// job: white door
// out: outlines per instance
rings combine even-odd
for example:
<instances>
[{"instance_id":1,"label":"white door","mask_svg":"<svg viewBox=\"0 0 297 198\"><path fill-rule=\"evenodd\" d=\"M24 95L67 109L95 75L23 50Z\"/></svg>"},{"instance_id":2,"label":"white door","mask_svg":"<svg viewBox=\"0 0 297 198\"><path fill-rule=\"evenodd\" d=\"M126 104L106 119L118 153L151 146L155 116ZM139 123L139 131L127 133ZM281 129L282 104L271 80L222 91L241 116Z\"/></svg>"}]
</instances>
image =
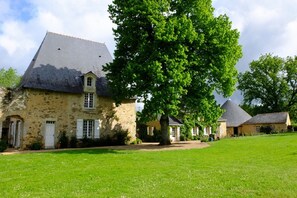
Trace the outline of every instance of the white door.
<instances>
[{"instance_id":1,"label":"white door","mask_svg":"<svg viewBox=\"0 0 297 198\"><path fill-rule=\"evenodd\" d=\"M55 126L55 122L53 121L48 121L46 122L45 133L45 147L46 149L50 148L54 148L54 142Z\"/></svg>"}]
</instances>

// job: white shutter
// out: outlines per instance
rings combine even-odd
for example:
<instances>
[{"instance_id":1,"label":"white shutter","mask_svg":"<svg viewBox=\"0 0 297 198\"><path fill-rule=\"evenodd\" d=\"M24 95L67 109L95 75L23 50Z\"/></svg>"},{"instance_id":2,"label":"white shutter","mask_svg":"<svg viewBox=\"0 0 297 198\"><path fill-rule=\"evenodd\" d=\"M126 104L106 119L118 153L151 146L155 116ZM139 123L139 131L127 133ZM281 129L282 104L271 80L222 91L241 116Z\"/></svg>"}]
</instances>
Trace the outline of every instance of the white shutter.
<instances>
[{"instance_id":1,"label":"white shutter","mask_svg":"<svg viewBox=\"0 0 297 198\"><path fill-rule=\"evenodd\" d=\"M176 138L179 142L180 138L180 127L178 125L177 130Z\"/></svg>"},{"instance_id":2,"label":"white shutter","mask_svg":"<svg viewBox=\"0 0 297 198\"><path fill-rule=\"evenodd\" d=\"M2 137L2 122L0 122L0 140Z\"/></svg>"},{"instance_id":3,"label":"white shutter","mask_svg":"<svg viewBox=\"0 0 297 198\"><path fill-rule=\"evenodd\" d=\"M83 119L77 119L77 124L76 135L77 139L82 139L83 137Z\"/></svg>"},{"instance_id":4,"label":"white shutter","mask_svg":"<svg viewBox=\"0 0 297 198\"><path fill-rule=\"evenodd\" d=\"M100 125L99 127L100 121L99 120L95 120L95 131L94 138L97 139L100 137Z\"/></svg>"}]
</instances>

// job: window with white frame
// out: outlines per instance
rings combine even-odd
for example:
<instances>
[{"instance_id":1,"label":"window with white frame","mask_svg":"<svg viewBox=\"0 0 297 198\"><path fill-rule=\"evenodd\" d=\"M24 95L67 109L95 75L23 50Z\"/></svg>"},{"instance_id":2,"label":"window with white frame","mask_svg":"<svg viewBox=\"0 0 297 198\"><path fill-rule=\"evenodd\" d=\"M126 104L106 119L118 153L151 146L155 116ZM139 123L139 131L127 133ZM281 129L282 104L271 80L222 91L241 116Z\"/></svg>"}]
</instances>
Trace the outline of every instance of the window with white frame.
<instances>
[{"instance_id":1,"label":"window with white frame","mask_svg":"<svg viewBox=\"0 0 297 198\"><path fill-rule=\"evenodd\" d=\"M86 81L87 85L88 86L92 86L92 81L94 80L90 77L87 77L87 83Z\"/></svg>"},{"instance_id":2,"label":"window with white frame","mask_svg":"<svg viewBox=\"0 0 297 198\"><path fill-rule=\"evenodd\" d=\"M193 127L192 130L192 135L194 136L198 135L199 131L199 128L197 127Z\"/></svg>"},{"instance_id":3,"label":"window with white frame","mask_svg":"<svg viewBox=\"0 0 297 198\"><path fill-rule=\"evenodd\" d=\"M94 120L83 120L83 137L90 138L92 138L94 133Z\"/></svg>"},{"instance_id":4,"label":"window with white frame","mask_svg":"<svg viewBox=\"0 0 297 198\"><path fill-rule=\"evenodd\" d=\"M175 137L177 132L177 128L176 127L172 127L171 130L171 136L174 137Z\"/></svg>"},{"instance_id":5,"label":"window with white frame","mask_svg":"<svg viewBox=\"0 0 297 198\"><path fill-rule=\"evenodd\" d=\"M84 102L84 107L87 108L94 108L94 94L92 93L85 93Z\"/></svg>"},{"instance_id":6,"label":"window with white frame","mask_svg":"<svg viewBox=\"0 0 297 198\"><path fill-rule=\"evenodd\" d=\"M96 139L100 138L100 121L96 119L77 119L77 123L76 134L77 139L89 138L91 139L95 138Z\"/></svg>"}]
</instances>

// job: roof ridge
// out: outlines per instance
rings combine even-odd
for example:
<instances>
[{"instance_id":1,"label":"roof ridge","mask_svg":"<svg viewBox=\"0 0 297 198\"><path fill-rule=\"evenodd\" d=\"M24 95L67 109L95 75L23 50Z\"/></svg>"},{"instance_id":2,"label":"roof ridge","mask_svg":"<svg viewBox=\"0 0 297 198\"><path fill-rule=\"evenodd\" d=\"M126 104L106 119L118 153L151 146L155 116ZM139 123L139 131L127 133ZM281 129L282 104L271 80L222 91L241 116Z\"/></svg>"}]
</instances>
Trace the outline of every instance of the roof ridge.
<instances>
[{"instance_id":1,"label":"roof ridge","mask_svg":"<svg viewBox=\"0 0 297 198\"><path fill-rule=\"evenodd\" d=\"M264 113L260 113L256 115L261 115L272 114L276 114L285 113L289 113L285 111L281 111L283 112L276 112Z\"/></svg>"},{"instance_id":2,"label":"roof ridge","mask_svg":"<svg viewBox=\"0 0 297 198\"><path fill-rule=\"evenodd\" d=\"M92 42L98 44L98 43L101 44L105 45L106 44L101 42L85 39L86 38L82 38L75 36L73 36L65 34L59 33L49 31L48 30L46 34L48 34L48 33L57 35L71 38L76 39L82 40L85 41Z\"/></svg>"}]
</instances>

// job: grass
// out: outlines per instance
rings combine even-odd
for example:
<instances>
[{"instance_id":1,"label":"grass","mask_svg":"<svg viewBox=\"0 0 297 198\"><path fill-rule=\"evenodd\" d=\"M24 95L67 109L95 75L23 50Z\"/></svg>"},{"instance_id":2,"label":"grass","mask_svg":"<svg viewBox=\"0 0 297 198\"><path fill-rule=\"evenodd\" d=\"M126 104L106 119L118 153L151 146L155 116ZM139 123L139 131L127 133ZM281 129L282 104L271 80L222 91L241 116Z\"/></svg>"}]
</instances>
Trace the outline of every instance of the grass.
<instances>
[{"instance_id":1,"label":"grass","mask_svg":"<svg viewBox=\"0 0 297 198\"><path fill-rule=\"evenodd\" d=\"M202 149L151 152L137 151L96 149L54 152L50 153L32 153L17 155L0 155L0 197L297 197L297 134L288 134L227 139L211 143L210 147Z\"/></svg>"}]
</instances>

